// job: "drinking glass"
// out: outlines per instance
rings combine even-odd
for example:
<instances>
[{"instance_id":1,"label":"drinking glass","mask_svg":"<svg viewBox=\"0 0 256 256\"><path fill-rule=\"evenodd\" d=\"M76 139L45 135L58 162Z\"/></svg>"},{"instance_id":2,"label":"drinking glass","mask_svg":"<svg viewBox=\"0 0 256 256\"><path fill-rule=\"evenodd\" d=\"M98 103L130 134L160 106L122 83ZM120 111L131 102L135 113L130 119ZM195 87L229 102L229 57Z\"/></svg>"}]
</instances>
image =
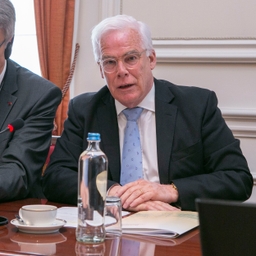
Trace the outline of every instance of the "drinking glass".
<instances>
[{"instance_id":1,"label":"drinking glass","mask_svg":"<svg viewBox=\"0 0 256 256\"><path fill-rule=\"evenodd\" d=\"M106 196L105 209L105 225L106 235L109 236L121 236L122 234L122 210L121 201L119 197Z\"/></svg>"}]
</instances>

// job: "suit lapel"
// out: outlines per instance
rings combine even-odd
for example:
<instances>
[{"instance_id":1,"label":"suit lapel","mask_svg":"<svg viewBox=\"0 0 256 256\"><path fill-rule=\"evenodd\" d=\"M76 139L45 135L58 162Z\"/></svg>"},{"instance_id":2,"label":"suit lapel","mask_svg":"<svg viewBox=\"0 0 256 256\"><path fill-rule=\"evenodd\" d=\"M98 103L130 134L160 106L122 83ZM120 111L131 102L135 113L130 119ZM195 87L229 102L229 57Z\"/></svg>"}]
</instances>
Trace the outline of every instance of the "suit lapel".
<instances>
[{"instance_id":1,"label":"suit lapel","mask_svg":"<svg viewBox=\"0 0 256 256\"><path fill-rule=\"evenodd\" d=\"M155 101L156 123L157 141L158 163L160 182L163 183L170 183L170 170L169 172L170 164L171 154L175 129L175 123L177 111L177 107L172 105L171 102L174 97L169 87L157 80L155 80Z\"/></svg>"},{"instance_id":2,"label":"suit lapel","mask_svg":"<svg viewBox=\"0 0 256 256\"><path fill-rule=\"evenodd\" d=\"M0 129L1 129L5 128L4 124L7 118L17 99L18 98L12 94L18 90L18 88L16 82L16 69L12 62L8 59L6 73L4 79L4 84L2 89L0 93Z\"/></svg>"},{"instance_id":3,"label":"suit lapel","mask_svg":"<svg viewBox=\"0 0 256 256\"><path fill-rule=\"evenodd\" d=\"M113 99L110 94L110 93L103 97L103 104L100 105L97 114L99 122L99 129L101 130L102 140L102 149L106 154L108 158L109 170L113 181L119 181L120 177L120 165L121 167L120 158L120 151L119 136L117 118L115 106Z\"/></svg>"},{"instance_id":4,"label":"suit lapel","mask_svg":"<svg viewBox=\"0 0 256 256\"><path fill-rule=\"evenodd\" d=\"M169 86L163 85L161 81L155 80L155 101L156 121L157 141L158 163L160 182L162 183L166 183L170 182L169 173L169 169L175 126L177 107L172 105L171 102L174 98ZM112 179L113 180L120 181L120 149L118 127L116 111L114 101L109 92L108 94L103 97L102 103L98 109L97 114L100 132L102 137L101 147L104 152L107 152L107 156L109 161L109 169Z\"/></svg>"}]
</instances>

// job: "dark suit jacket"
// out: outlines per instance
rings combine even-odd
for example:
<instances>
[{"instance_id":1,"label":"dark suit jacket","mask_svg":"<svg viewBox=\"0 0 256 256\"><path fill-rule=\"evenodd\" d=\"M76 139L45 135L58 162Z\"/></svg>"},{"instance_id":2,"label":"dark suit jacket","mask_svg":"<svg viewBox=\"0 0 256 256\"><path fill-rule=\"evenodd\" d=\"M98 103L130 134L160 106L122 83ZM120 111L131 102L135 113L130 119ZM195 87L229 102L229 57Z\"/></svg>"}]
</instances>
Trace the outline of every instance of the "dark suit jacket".
<instances>
[{"instance_id":1,"label":"dark suit jacket","mask_svg":"<svg viewBox=\"0 0 256 256\"><path fill-rule=\"evenodd\" d=\"M155 79L155 100L157 143L159 176L161 184L169 184L173 181L179 190L179 203L183 210L195 210L195 197L221 198L239 200L245 200L251 195L253 180L244 157L241 152L239 145L239 141L235 139L223 119L220 111L217 107L217 99L214 92L204 89L194 87L178 86L168 82ZM108 186L119 181L120 177L120 151L117 118L114 100L106 86L96 93L88 93L78 96L71 101L69 107L69 114L62 137L58 141L49 166L45 173L42 183L45 195L49 200L76 204L77 196L77 170L79 154L87 147L87 132L97 132L101 134L101 148L106 154L109 161Z\"/></svg>"},{"instance_id":2,"label":"dark suit jacket","mask_svg":"<svg viewBox=\"0 0 256 256\"><path fill-rule=\"evenodd\" d=\"M60 89L47 80L27 70L11 60L7 60L7 69L5 74L3 87L0 93L0 129L3 130L10 123L18 118L22 118L26 124L20 129L13 133L6 131L0 135L0 201L14 200L29 197L38 197L43 196L40 184L40 179L43 165L47 155L51 138L51 134L53 127L53 121L57 107L61 99L61 93Z\"/></svg>"}]
</instances>

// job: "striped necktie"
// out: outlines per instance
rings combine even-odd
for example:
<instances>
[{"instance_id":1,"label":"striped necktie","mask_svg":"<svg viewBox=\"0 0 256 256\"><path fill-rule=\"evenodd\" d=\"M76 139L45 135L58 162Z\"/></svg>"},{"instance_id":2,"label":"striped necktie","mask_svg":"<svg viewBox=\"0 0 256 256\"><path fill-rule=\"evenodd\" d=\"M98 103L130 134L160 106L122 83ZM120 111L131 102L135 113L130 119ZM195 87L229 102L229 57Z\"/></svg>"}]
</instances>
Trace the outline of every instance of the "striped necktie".
<instances>
[{"instance_id":1,"label":"striped necktie","mask_svg":"<svg viewBox=\"0 0 256 256\"><path fill-rule=\"evenodd\" d=\"M137 121L143 110L143 108L138 107L134 108L128 109L123 110L124 115L126 116L127 122L125 130L123 148L122 158L121 175L120 181L121 185L123 185L136 180L143 178L142 163L142 152L141 147L140 136Z\"/></svg>"}]
</instances>

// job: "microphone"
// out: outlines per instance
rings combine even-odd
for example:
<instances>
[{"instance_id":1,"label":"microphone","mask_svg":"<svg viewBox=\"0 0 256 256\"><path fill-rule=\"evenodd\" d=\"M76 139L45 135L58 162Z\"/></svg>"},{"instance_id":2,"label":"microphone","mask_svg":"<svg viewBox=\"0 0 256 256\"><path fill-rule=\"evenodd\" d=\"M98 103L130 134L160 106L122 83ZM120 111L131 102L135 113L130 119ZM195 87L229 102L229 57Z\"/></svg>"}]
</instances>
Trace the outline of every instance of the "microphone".
<instances>
[{"instance_id":1,"label":"microphone","mask_svg":"<svg viewBox=\"0 0 256 256\"><path fill-rule=\"evenodd\" d=\"M8 124L6 128L4 130L0 131L0 134L5 132L6 131L13 132L23 127L24 125L24 120L20 118L17 119L12 122L13 123Z\"/></svg>"}]
</instances>

